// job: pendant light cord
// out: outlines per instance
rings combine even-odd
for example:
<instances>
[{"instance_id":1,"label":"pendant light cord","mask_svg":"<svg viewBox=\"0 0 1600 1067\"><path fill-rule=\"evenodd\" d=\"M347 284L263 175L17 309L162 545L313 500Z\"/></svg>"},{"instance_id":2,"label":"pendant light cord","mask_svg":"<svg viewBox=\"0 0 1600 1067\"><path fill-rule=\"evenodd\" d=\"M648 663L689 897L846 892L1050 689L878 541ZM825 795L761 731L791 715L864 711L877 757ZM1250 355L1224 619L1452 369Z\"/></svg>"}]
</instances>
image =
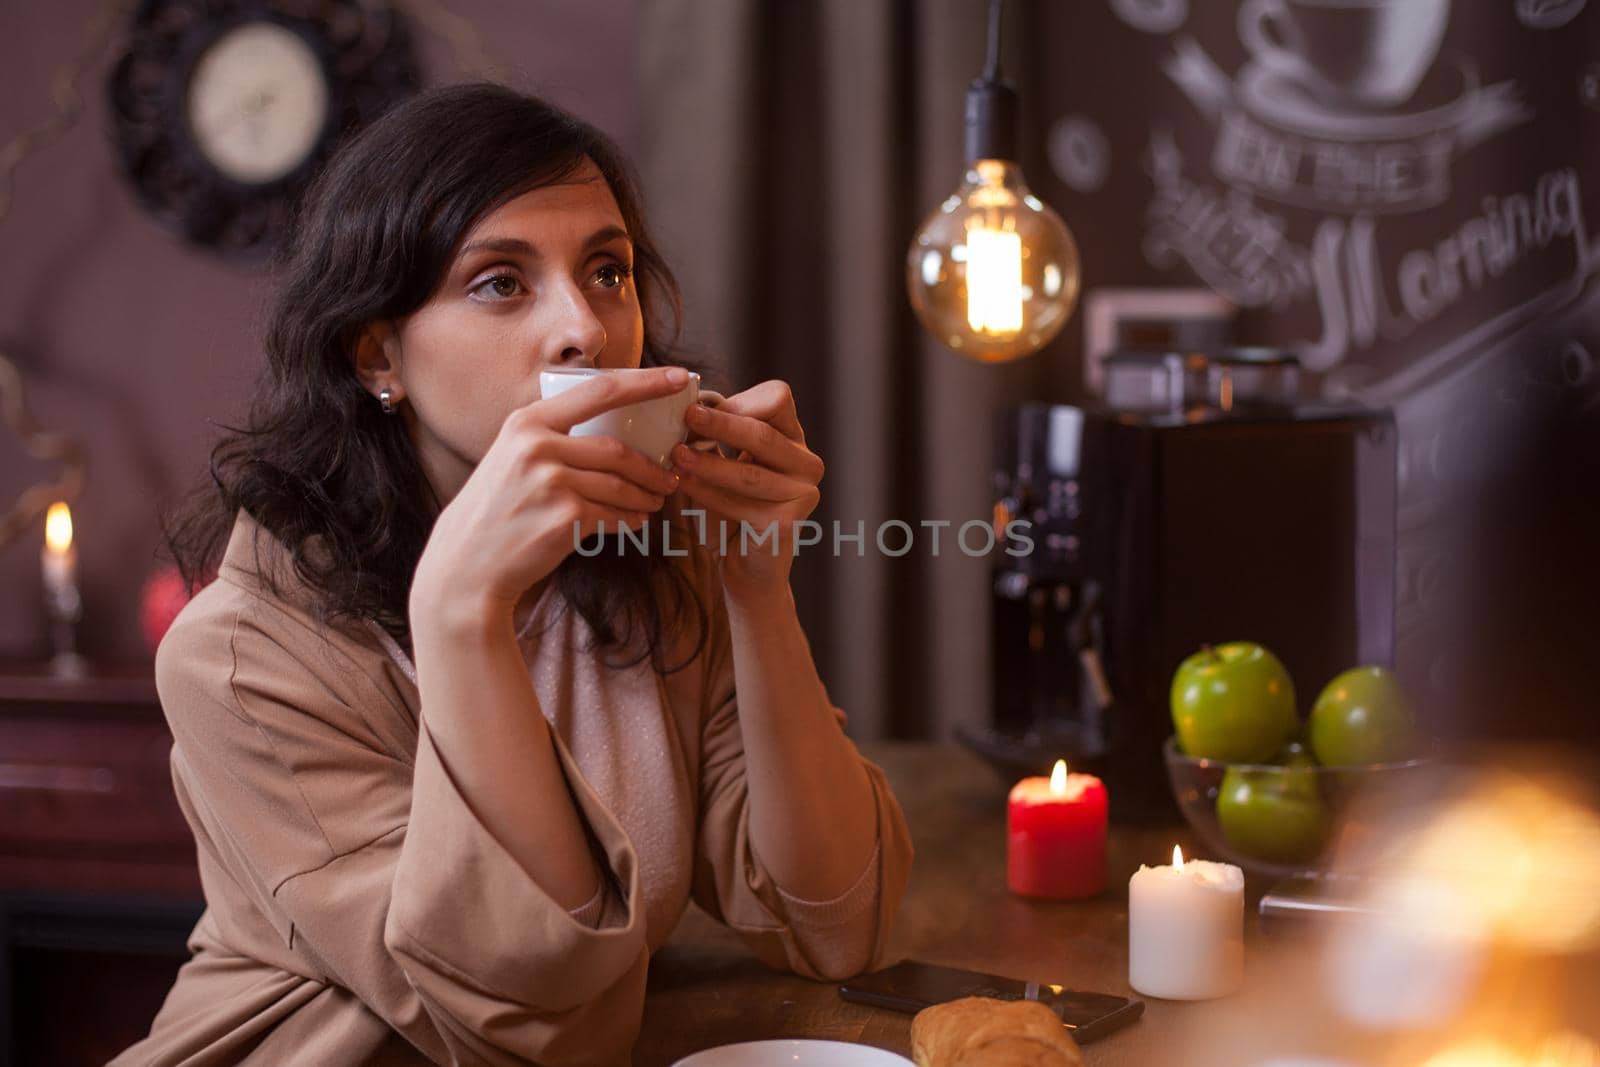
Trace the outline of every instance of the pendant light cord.
<instances>
[{"instance_id":1,"label":"pendant light cord","mask_svg":"<svg viewBox=\"0 0 1600 1067\"><path fill-rule=\"evenodd\" d=\"M987 159L1013 160L1017 159L1017 102L1015 88L1003 80L1001 66L1003 0L989 0L986 63L982 74L969 85L965 104L964 139L965 157L969 163Z\"/></svg>"},{"instance_id":2,"label":"pendant light cord","mask_svg":"<svg viewBox=\"0 0 1600 1067\"><path fill-rule=\"evenodd\" d=\"M990 0L987 43L987 58L983 76L986 81L998 81L1001 76L1000 58L1003 0Z\"/></svg>"}]
</instances>

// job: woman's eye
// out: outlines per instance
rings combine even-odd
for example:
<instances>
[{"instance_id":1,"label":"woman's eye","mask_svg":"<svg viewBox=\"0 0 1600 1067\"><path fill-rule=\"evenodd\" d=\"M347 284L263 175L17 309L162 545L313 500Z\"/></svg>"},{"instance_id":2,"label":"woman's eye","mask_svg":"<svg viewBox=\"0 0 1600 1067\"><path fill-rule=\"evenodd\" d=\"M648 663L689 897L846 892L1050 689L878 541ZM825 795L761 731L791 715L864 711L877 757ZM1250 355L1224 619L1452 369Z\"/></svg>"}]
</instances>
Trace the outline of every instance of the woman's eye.
<instances>
[{"instance_id":1,"label":"woman's eye","mask_svg":"<svg viewBox=\"0 0 1600 1067\"><path fill-rule=\"evenodd\" d=\"M521 283L514 275L504 273L491 276L478 283L470 292L482 299L491 300L505 299L518 295L521 289Z\"/></svg>"},{"instance_id":2,"label":"woman's eye","mask_svg":"<svg viewBox=\"0 0 1600 1067\"><path fill-rule=\"evenodd\" d=\"M624 284L632 272L631 268L621 264L607 264L596 272L595 278L600 282L604 288L619 288Z\"/></svg>"}]
</instances>

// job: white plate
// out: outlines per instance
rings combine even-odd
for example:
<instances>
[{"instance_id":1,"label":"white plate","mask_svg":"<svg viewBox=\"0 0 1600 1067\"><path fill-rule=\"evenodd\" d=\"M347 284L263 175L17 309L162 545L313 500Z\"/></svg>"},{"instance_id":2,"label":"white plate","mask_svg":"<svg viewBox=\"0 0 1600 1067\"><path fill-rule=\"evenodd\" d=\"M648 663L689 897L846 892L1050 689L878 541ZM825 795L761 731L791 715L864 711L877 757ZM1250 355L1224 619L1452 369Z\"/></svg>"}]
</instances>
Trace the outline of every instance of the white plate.
<instances>
[{"instance_id":1,"label":"white plate","mask_svg":"<svg viewBox=\"0 0 1600 1067\"><path fill-rule=\"evenodd\" d=\"M795 1039L781 1039L731 1044L701 1051L676 1061L672 1067L796 1067L912 1067L912 1061L897 1054L869 1046L845 1042Z\"/></svg>"}]
</instances>

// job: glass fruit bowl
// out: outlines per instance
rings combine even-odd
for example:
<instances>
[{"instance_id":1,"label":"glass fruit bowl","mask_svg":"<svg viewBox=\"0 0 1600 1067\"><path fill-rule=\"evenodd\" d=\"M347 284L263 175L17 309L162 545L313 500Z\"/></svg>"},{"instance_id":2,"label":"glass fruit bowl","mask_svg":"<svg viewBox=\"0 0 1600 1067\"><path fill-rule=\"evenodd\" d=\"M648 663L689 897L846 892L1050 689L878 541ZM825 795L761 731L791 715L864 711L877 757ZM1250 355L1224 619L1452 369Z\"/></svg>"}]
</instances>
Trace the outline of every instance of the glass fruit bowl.
<instances>
[{"instance_id":1,"label":"glass fruit bowl","mask_svg":"<svg viewBox=\"0 0 1600 1067\"><path fill-rule=\"evenodd\" d=\"M1366 836L1366 819L1385 810L1384 794L1396 796L1420 784L1419 778L1433 763L1427 756L1400 761L1353 766L1247 764L1193 757L1182 752L1174 735L1164 744L1164 758L1173 794L1187 822L1213 856L1255 873L1277 878L1328 870L1340 844Z\"/></svg>"}]
</instances>

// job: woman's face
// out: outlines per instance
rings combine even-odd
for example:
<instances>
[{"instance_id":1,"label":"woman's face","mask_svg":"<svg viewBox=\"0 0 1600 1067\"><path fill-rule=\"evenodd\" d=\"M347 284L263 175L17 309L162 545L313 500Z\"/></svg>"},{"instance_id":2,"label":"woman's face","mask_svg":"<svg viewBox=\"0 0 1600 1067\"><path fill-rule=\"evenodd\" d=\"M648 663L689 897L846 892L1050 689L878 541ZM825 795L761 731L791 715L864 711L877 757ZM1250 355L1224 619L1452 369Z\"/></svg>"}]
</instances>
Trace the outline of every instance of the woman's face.
<instances>
[{"instance_id":1,"label":"woman's face","mask_svg":"<svg viewBox=\"0 0 1600 1067\"><path fill-rule=\"evenodd\" d=\"M554 366L638 367L643 353L643 319L633 279L633 249L615 198L597 166L588 161L563 183L532 189L485 215L464 237L436 292L423 307L397 323L382 346L399 387L392 385L426 471L442 500L450 499L486 452L508 414L539 398L539 370ZM365 374L374 391L383 384Z\"/></svg>"}]
</instances>

